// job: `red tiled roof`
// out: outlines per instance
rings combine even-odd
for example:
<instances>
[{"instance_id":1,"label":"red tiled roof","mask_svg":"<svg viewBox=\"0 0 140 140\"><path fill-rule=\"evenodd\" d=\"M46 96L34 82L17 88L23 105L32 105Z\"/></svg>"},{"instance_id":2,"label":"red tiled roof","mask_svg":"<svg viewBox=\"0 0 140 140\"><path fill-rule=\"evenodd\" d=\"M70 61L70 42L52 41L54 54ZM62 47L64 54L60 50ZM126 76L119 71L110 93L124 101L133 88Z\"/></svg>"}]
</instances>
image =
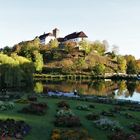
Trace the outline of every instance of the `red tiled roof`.
<instances>
[{"instance_id":1,"label":"red tiled roof","mask_svg":"<svg viewBox=\"0 0 140 140\"><path fill-rule=\"evenodd\" d=\"M57 39L59 42L63 42L71 39L80 38L87 38L88 36L82 31L80 32L75 32L66 36L63 38L57 38ZM40 41L42 39L44 39L49 36L55 36L51 33L45 33L47 34L43 33L45 34L39 36Z\"/></svg>"},{"instance_id":2,"label":"red tiled roof","mask_svg":"<svg viewBox=\"0 0 140 140\"><path fill-rule=\"evenodd\" d=\"M70 39L79 38L77 37L82 38L87 38L87 35L82 31L80 32L75 32L64 37L64 39L65 41Z\"/></svg>"}]
</instances>

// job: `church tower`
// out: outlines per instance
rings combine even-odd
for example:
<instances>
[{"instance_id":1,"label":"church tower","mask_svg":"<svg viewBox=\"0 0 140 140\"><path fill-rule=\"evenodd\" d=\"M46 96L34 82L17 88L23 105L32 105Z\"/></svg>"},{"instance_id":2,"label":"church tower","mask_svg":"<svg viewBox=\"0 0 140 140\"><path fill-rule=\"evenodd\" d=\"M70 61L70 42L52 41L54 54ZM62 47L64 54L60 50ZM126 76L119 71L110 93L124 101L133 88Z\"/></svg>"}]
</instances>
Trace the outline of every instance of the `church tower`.
<instances>
[{"instance_id":1,"label":"church tower","mask_svg":"<svg viewBox=\"0 0 140 140\"><path fill-rule=\"evenodd\" d=\"M54 29L53 30L53 34L55 37L56 38L60 37L59 36L60 30L56 28Z\"/></svg>"}]
</instances>

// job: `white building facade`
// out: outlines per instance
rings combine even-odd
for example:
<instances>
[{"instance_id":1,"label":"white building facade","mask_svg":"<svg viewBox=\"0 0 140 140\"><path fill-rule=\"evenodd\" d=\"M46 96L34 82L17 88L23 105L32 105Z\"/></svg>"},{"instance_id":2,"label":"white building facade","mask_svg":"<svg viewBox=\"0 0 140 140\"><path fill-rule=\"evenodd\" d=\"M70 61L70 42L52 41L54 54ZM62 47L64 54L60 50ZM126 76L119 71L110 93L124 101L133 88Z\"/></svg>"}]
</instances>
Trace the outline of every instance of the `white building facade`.
<instances>
[{"instance_id":1,"label":"white building facade","mask_svg":"<svg viewBox=\"0 0 140 140\"><path fill-rule=\"evenodd\" d=\"M55 36L51 33L44 34L46 33L42 34L44 35L39 36L40 42L42 45L45 45L49 43L50 41L55 39Z\"/></svg>"}]
</instances>

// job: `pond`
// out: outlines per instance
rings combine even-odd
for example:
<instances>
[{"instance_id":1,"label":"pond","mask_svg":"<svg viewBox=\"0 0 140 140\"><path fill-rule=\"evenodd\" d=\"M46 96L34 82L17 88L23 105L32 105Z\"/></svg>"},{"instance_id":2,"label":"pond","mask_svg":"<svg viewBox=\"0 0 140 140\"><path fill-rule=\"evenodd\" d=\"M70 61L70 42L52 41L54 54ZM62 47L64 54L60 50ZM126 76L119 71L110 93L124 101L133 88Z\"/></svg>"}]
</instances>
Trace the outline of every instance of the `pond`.
<instances>
[{"instance_id":1,"label":"pond","mask_svg":"<svg viewBox=\"0 0 140 140\"><path fill-rule=\"evenodd\" d=\"M140 101L140 81L127 81L123 80L121 81L103 80L95 80L93 81L48 81L40 82L42 81L35 82L34 86L34 90L36 93L40 93L52 95L63 96L61 95L68 96L73 96L77 97L79 95L89 95L89 96L93 95L100 96L104 96L109 98L118 99L123 99L127 100ZM74 91L77 91L75 95L74 92Z\"/></svg>"},{"instance_id":2,"label":"pond","mask_svg":"<svg viewBox=\"0 0 140 140\"><path fill-rule=\"evenodd\" d=\"M90 97L94 95L95 96L100 96L109 98L114 99L121 99L128 100L139 101L140 103L140 81L127 81L123 80L119 81L106 80L102 80L84 81L85 80L79 81L75 81L71 80L65 81L47 80L49 81L35 81L32 87L31 85L30 88L4 88L6 89L6 93L5 95L5 91L0 91L0 100L10 98L18 98L25 94L32 93L47 95L51 95L50 96L54 95L59 96L78 97L81 95L86 95Z\"/></svg>"}]
</instances>

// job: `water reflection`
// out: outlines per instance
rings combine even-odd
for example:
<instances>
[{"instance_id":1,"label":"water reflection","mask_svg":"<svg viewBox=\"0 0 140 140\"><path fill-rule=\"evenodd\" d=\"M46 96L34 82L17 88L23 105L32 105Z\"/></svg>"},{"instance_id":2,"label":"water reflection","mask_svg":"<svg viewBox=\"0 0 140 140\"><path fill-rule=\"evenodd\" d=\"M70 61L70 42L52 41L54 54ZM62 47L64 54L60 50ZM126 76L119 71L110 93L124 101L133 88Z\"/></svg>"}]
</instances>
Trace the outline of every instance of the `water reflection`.
<instances>
[{"instance_id":1,"label":"water reflection","mask_svg":"<svg viewBox=\"0 0 140 140\"><path fill-rule=\"evenodd\" d=\"M16 98L12 95L23 95L23 93L35 93L40 94L42 93L47 94L51 92L53 94L57 93L57 96L60 92L62 96L63 95L68 95L72 96L75 90L77 90L78 95L88 95L105 96L111 98L123 99L130 100L140 101L140 81L127 81L123 80L121 81L103 80L96 80L92 81L43 81L45 82L40 81L34 82L34 87L30 86L30 88L22 88L18 87L14 88L5 88L6 91L1 90L4 88L1 88L0 93L0 99L4 97L7 99L7 97L12 97Z\"/></svg>"},{"instance_id":2,"label":"water reflection","mask_svg":"<svg viewBox=\"0 0 140 140\"><path fill-rule=\"evenodd\" d=\"M109 81L103 80L97 80L93 81L62 81L56 82L58 81L52 82L53 81L45 82L36 82L35 84L34 91L37 93L45 93L47 94L49 92L57 92L58 95L58 92L65 93L70 93L74 92L75 88L77 90L78 94L86 95L90 95L105 96L112 98L122 98L127 99L127 98L131 100L132 97L133 99L133 95L137 93L138 95L137 101L140 101L140 82L138 81L124 81L126 80L119 81L115 81L107 80Z\"/></svg>"},{"instance_id":3,"label":"water reflection","mask_svg":"<svg viewBox=\"0 0 140 140\"><path fill-rule=\"evenodd\" d=\"M35 82L34 87L34 92L37 93L43 93L43 83L41 82Z\"/></svg>"}]
</instances>

